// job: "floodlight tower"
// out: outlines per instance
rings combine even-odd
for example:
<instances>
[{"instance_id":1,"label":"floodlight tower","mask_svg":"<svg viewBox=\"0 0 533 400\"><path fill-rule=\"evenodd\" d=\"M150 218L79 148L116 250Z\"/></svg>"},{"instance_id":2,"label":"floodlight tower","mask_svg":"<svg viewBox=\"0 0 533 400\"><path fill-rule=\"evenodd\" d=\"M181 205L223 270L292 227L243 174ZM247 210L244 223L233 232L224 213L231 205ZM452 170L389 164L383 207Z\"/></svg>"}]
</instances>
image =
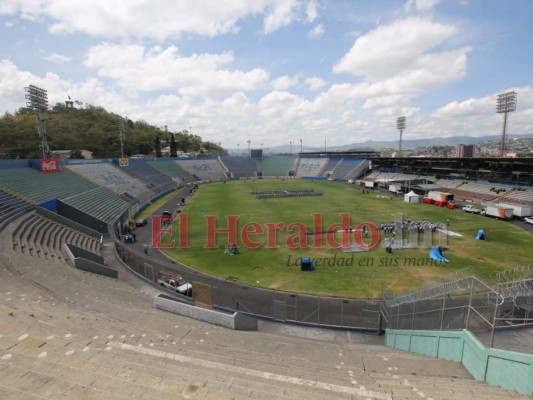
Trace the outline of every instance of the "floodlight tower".
<instances>
[{"instance_id":1,"label":"floodlight tower","mask_svg":"<svg viewBox=\"0 0 533 400\"><path fill-rule=\"evenodd\" d=\"M516 111L517 96L514 90L513 92L509 92L498 95L497 102L497 113L503 113L504 117L502 130L502 134L499 154L502 159L505 155L505 152L507 133L508 114L511 112Z\"/></svg>"},{"instance_id":2,"label":"floodlight tower","mask_svg":"<svg viewBox=\"0 0 533 400\"><path fill-rule=\"evenodd\" d=\"M250 146L251 140L247 140L248 147L249 157L250 159L251 157L251 153Z\"/></svg>"},{"instance_id":3,"label":"floodlight tower","mask_svg":"<svg viewBox=\"0 0 533 400\"><path fill-rule=\"evenodd\" d=\"M122 118L120 118L118 122L119 137L121 146L121 158L124 158L124 143L125 139L124 128L124 123ZM166 131L166 127L165 125L165 129Z\"/></svg>"},{"instance_id":4,"label":"floodlight tower","mask_svg":"<svg viewBox=\"0 0 533 400\"><path fill-rule=\"evenodd\" d=\"M399 144L399 155L397 155L401 158L402 157L403 145L403 131L405 130L406 126L406 118L407 117L403 116L402 117L398 117L397 120L396 126L399 131L400 131Z\"/></svg>"},{"instance_id":5,"label":"floodlight tower","mask_svg":"<svg viewBox=\"0 0 533 400\"><path fill-rule=\"evenodd\" d=\"M47 158L49 154L49 148L47 143L46 128L46 122L42 113L48 109L48 98L46 90L32 85L27 86L25 88L26 94L25 96L27 108L37 111L38 129L38 133L40 141L40 147L43 154L43 158Z\"/></svg>"}]
</instances>

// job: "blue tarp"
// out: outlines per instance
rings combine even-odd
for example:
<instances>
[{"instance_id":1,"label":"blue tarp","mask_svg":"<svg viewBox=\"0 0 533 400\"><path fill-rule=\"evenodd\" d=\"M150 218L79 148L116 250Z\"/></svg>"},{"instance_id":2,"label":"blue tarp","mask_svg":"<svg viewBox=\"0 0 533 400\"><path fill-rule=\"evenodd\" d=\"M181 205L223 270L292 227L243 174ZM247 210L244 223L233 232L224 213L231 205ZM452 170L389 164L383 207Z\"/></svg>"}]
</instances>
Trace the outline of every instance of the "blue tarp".
<instances>
[{"instance_id":1,"label":"blue tarp","mask_svg":"<svg viewBox=\"0 0 533 400\"><path fill-rule=\"evenodd\" d=\"M450 261L444 257L443 256L442 254L439 246L433 246L430 251L429 256L430 259L442 262L448 263Z\"/></svg>"},{"instance_id":2,"label":"blue tarp","mask_svg":"<svg viewBox=\"0 0 533 400\"><path fill-rule=\"evenodd\" d=\"M483 230L484 229L479 229L476 237L476 240L486 240L486 236Z\"/></svg>"},{"instance_id":3,"label":"blue tarp","mask_svg":"<svg viewBox=\"0 0 533 400\"><path fill-rule=\"evenodd\" d=\"M304 271L313 271L315 268L315 266L311 258L302 258L301 261L301 270Z\"/></svg>"}]
</instances>

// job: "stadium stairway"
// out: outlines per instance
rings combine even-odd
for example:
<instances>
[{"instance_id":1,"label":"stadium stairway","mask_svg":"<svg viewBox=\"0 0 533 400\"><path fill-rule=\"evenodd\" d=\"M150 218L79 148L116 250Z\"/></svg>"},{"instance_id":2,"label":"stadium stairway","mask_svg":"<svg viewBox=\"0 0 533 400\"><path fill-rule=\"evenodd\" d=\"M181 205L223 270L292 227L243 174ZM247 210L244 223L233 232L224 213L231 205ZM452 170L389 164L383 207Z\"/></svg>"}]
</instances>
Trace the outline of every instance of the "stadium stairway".
<instances>
[{"instance_id":1,"label":"stadium stairway","mask_svg":"<svg viewBox=\"0 0 533 400\"><path fill-rule=\"evenodd\" d=\"M7 243L17 225L12 223L0 235L0 396L1 400L40 399L252 399L390 399L490 399L529 398L472 380L464 369L455 363L402 352L369 342L368 336L319 330L304 330L306 337L277 332L272 322L260 324L271 328L253 332L232 331L153 309L153 297L159 290L139 280L128 280L128 272L120 270L121 280L90 274L51 260L35 263L31 256L14 251Z\"/></svg>"}]
</instances>

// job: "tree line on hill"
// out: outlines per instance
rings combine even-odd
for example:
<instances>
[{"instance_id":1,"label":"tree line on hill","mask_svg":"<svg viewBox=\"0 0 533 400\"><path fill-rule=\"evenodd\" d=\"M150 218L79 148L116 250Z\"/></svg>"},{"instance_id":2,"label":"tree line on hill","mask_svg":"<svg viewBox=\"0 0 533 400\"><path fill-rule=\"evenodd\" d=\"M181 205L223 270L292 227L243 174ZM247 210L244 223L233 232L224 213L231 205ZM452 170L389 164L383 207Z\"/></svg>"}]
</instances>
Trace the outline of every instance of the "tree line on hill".
<instances>
[{"instance_id":1,"label":"tree line on hill","mask_svg":"<svg viewBox=\"0 0 533 400\"><path fill-rule=\"evenodd\" d=\"M50 150L72 150L72 157L82 158L81 150L91 151L93 158L121 157L121 145L119 135L119 123L123 120L124 144L124 156L139 154L161 157L164 147L170 147L170 156L175 156L180 152L194 152L201 155L227 154L225 150L215 143L204 141L199 135L194 135L187 130L173 132L151 125L143 120L133 121L107 111L102 107L98 107L87 104L82 108L67 108L59 102L51 109L43 113L46 124L47 139ZM39 147L38 124L35 112L26 108L21 108L13 114L6 112L0 119L0 158L40 158L42 153Z\"/></svg>"}]
</instances>

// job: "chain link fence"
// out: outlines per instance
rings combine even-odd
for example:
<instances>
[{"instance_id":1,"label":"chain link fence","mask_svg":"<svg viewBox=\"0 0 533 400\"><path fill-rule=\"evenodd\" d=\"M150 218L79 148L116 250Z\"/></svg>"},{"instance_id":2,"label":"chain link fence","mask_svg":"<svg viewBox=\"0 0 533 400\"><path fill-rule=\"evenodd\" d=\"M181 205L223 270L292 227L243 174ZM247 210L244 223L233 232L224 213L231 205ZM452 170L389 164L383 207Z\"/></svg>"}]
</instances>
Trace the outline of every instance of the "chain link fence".
<instances>
[{"instance_id":1,"label":"chain link fence","mask_svg":"<svg viewBox=\"0 0 533 400\"><path fill-rule=\"evenodd\" d=\"M520 279L489 284L474 276L465 276L469 269L445 277L451 281L433 282L413 292L394 295L383 293L382 299L357 299L305 294L257 287L230 280L225 280L193 270L175 261L158 259L125 245L115 237L114 243L118 255L129 268L151 283L156 284L160 272L164 271L178 274L193 284L192 301L197 304L230 311L240 311L259 318L307 325L340 328L379 333L385 328L417 330L458 330L467 329L474 333L490 333L489 347L493 346L495 333L501 329L533 324L533 277L524 277ZM501 273L497 277L518 277L518 271ZM530 272L531 268L519 267L523 277Z\"/></svg>"}]
</instances>

